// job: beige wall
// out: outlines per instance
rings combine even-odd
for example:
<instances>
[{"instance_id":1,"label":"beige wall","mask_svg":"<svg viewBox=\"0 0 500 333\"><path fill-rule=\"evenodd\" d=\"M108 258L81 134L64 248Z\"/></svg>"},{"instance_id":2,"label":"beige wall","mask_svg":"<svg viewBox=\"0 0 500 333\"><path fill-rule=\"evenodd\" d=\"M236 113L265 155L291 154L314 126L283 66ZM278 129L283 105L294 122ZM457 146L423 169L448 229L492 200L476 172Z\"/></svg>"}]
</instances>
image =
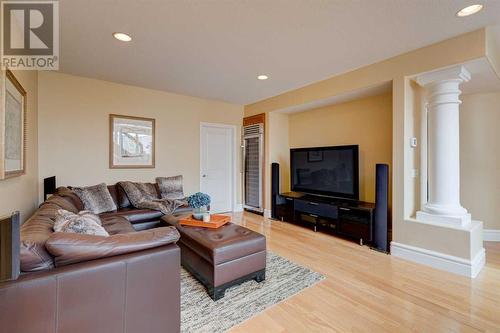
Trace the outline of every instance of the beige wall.
<instances>
[{"instance_id":1,"label":"beige wall","mask_svg":"<svg viewBox=\"0 0 500 333\"><path fill-rule=\"evenodd\" d=\"M289 118L288 114L276 113L269 113L267 119L267 135L268 141L266 155L267 155L266 160L270 162L266 165L265 180L265 192L270 194L271 183L271 163L280 163L280 192L286 192L290 190L290 182L289 163L290 155L289 134ZM271 208L271 195L266 195L265 197L266 201L264 206L266 210Z\"/></svg>"},{"instance_id":2,"label":"beige wall","mask_svg":"<svg viewBox=\"0 0 500 333\"><path fill-rule=\"evenodd\" d=\"M21 213L21 221L27 219L36 208L38 204L38 146L37 142L38 138L37 131L37 71L24 70L13 72L15 76L27 93L27 140L26 163L26 174L21 176L4 180L0 180L0 216L7 215L18 209Z\"/></svg>"},{"instance_id":3,"label":"beige wall","mask_svg":"<svg viewBox=\"0 0 500 333\"><path fill-rule=\"evenodd\" d=\"M493 68L500 78L500 25L493 26L487 27L486 32L486 50L487 58Z\"/></svg>"},{"instance_id":4,"label":"beige wall","mask_svg":"<svg viewBox=\"0 0 500 333\"><path fill-rule=\"evenodd\" d=\"M380 163L392 164L392 96L391 93L307 111L290 115L289 143L291 148L358 144L360 151L359 169L360 183L360 201L375 202L375 164Z\"/></svg>"},{"instance_id":5,"label":"beige wall","mask_svg":"<svg viewBox=\"0 0 500 333\"><path fill-rule=\"evenodd\" d=\"M483 221L485 229L495 229L500 230L500 132L498 127L500 123L500 92L466 95L462 96L462 102L460 113L460 128L461 180L461 204L468 209L474 218Z\"/></svg>"},{"instance_id":6,"label":"beige wall","mask_svg":"<svg viewBox=\"0 0 500 333\"><path fill-rule=\"evenodd\" d=\"M55 174L58 185L89 185L101 182L112 183L122 180L153 181L156 176L167 176L183 174L185 193L192 193L199 190L200 176L200 122L219 123L237 125L237 142L239 143L240 130L243 116L243 107L222 102L192 97L57 73L40 72L39 80L39 180ZM108 145L109 125L108 118L110 113L126 115L156 118L156 169L108 169ZM238 183L238 196L237 203L241 202L240 187Z\"/></svg>"}]
</instances>

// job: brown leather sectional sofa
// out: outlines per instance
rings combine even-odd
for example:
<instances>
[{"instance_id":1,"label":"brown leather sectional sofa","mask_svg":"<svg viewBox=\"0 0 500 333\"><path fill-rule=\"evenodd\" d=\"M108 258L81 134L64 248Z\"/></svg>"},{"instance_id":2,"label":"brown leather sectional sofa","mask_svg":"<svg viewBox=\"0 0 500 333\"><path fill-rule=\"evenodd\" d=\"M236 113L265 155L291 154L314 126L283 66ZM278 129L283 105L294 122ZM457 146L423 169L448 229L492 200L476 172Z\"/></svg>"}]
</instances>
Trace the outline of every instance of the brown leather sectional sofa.
<instances>
[{"instance_id":1,"label":"brown leather sectional sofa","mask_svg":"<svg viewBox=\"0 0 500 333\"><path fill-rule=\"evenodd\" d=\"M58 209L65 209L76 213L84 208L82 202L69 188L60 187L55 194L42 204L32 217L22 225L20 257L22 274L17 280L0 284L0 333L85 332L178 332L180 328L180 251L175 242L165 245L171 230L155 231L141 231L157 225L162 216L160 212L133 208L122 188L117 184L108 187L117 207L117 211L100 214L103 226L110 235L121 235L117 239L126 239L129 248L115 252L107 248L101 248L100 259L90 260L67 253L63 259L53 257L47 249L47 240L53 241L53 220ZM77 237L78 246L86 246L85 241ZM66 246L68 241L67 237L61 244L56 242L55 246ZM179 213L190 209L181 206Z\"/></svg>"}]
</instances>

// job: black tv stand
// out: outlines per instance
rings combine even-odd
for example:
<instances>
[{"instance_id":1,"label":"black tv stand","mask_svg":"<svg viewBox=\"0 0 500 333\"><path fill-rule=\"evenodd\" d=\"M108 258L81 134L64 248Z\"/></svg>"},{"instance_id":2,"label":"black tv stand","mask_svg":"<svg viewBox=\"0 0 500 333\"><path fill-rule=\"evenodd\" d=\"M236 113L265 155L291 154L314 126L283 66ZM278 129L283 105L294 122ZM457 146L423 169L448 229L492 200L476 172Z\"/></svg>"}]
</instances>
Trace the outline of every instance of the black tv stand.
<instances>
[{"instance_id":1,"label":"black tv stand","mask_svg":"<svg viewBox=\"0 0 500 333\"><path fill-rule=\"evenodd\" d=\"M373 239L373 228L375 204L356 200L332 197L319 196L298 192L287 192L279 195L276 206L274 218L284 221L312 227L316 231L325 231L359 241L360 245L367 243L371 243Z\"/></svg>"}]
</instances>

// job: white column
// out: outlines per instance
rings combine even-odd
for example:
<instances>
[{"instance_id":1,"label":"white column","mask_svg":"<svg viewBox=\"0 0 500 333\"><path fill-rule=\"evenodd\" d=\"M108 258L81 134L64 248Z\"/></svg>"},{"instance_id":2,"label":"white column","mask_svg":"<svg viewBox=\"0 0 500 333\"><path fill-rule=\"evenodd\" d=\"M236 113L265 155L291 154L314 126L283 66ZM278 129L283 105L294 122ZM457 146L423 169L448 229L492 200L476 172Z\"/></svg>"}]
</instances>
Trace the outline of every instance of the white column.
<instances>
[{"instance_id":1,"label":"white column","mask_svg":"<svg viewBox=\"0 0 500 333\"><path fill-rule=\"evenodd\" d=\"M428 222L435 222L462 227L467 226L471 221L471 215L460 205L460 169L459 146L459 108L461 103L459 96L461 92L459 88L461 83L470 80L470 73L461 65L443 70L429 73L417 77L417 83L425 88L427 93L428 121L427 133L428 137L427 156L428 200L416 214L417 220Z\"/></svg>"}]
</instances>

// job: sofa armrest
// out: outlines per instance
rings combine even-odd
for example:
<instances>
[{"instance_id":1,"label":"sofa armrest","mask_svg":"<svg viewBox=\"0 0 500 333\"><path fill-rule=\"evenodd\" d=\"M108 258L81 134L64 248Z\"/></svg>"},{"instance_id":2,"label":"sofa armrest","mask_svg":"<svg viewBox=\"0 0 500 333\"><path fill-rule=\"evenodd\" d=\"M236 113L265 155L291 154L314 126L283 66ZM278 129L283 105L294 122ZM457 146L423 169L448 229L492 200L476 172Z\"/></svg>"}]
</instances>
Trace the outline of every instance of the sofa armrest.
<instances>
[{"instance_id":1,"label":"sofa armrest","mask_svg":"<svg viewBox=\"0 0 500 333\"><path fill-rule=\"evenodd\" d=\"M56 266L62 266L75 263L113 256L129 253L174 243L181 237L175 227L163 227L159 228L109 236L101 236L82 234L58 232L53 233L46 242L45 246L51 255L55 256L55 262Z\"/></svg>"},{"instance_id":2,"label":"sofa armrest","mask_svg":"<svg viewBox=\"0 0 500 333\"><path fill-rule=\"evenodd\" d=\"M100 333L117 332L180 332L180 251L177 245L171 244L152 249L60 267L46 271L22 274L17 280L0 284L0 333L21 332L25 333L88 332Z\"/></svg>"}]
</instances>

